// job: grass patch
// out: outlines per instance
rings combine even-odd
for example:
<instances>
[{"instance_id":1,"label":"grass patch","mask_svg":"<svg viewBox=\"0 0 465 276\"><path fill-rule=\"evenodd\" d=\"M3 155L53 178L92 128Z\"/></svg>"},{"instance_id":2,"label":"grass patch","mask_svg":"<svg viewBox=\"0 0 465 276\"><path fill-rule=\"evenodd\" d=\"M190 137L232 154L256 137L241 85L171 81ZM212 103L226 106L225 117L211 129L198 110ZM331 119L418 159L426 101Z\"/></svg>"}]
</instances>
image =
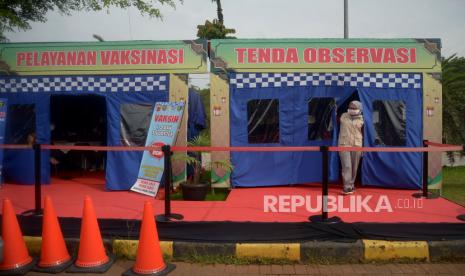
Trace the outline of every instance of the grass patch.
<instances>
[{"instance_id":1,"label":"grass patch","mask_svg":"<svg viewBox=\"0 0 465 276\"><path fill-rule=\"evenodd\" d=\"M378 265L395 264L407 264L426 263L430 263L432 262L428 260L423 258L394 258L396 259L382 260L364 260L360 263L365 264L374 264Z\"/></svg>"},{"instance_id":2,"label":"grass patch","mask_svg":"<svg viewBox=\"0 0 465 276\"><path fill-rule=\"evenodd\" d=\"M225 201L230 191L229 189L225 188L215 188L214 190L210 190L206 196L206 201ZM172 193L171 198L173 200L183 200L181 191L176 191L178 192Z\"/></svg>"},{"instance_id":3,"label":"grass patch","mask_svg":"<svg viewBox=\"0 0 465 276\"><path fill-rule=\"evenodd\" d=\"M278 264L276 265L295 264L299 261L293 261L285 259L260 258L238 258L234 256L230 255L206 255L194 254L190 255L180 258L174 258L174 261L179 261L191 263L202 264L208 265L211 264L220 264L243 265L249 265L254 264L265 265Z\"/></svg>"},{"instance_id":4,"label":"grass patch","mask_svg":"<svg viewBox=\"0 0 465 276\"><path fill-rule=\"evenodd\" d=\"M322 255L320 250L313 250L309 248L308 248L303 252L301 252L301 263L306 264L319 264L323 265L338 264L357 264L362 263L362 261L363 257L358 258L346 257L339 257Z\"/></svg>"},{"instance_id":5,"label":"grass patch","mask_svg":"<svg viewBox=\"0 0 465 276\"><path fill-rule=\"evenodd\" d=\"M442 196L461 205L465 206L465 166L459 166L455 167L443 167L443 185Z\"/></svg>"}]
</instances>

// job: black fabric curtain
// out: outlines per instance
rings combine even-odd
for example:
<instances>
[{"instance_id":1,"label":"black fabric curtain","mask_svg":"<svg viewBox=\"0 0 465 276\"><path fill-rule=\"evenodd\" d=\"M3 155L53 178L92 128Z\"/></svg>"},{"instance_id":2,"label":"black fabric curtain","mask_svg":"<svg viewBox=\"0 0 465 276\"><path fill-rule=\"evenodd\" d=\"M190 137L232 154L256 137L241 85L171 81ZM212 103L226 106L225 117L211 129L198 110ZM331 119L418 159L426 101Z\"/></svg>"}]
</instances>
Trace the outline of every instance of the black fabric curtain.
<instances>
[{"instance_id":1,"label":"black fabric curtain","mask_svg":"<svg viewBox=\"0 0 465 276\"><path fill-rule=\"evenodd\" d=\"M132 104L123 104L120 109L121 119L121 125L120 129L121 133L121 143L126 146L144 146L147 135L148 129L150 125L150 121L152 112L152 105Z\"/></svg>"},{"instance_id":2,"label":"black fabric curtain","mask_svg":"<svg viewBox=\"0 0 465 276\"><path fill-rule=\"evenodd\" d=\"M279 99L262 99L260 100L252 100L247 103L247 107L248 123L247 127L248 131L248 143L279 143Z\"/></svg>"},{"instance_id":3,"label":"black fabric curtain","mask_svg":"<svg viewBox=\"0 0 465 276\"><path fill-rule=\"evenodd\" d=\"M309 115L308 122L308 140L313 140L317 141L326 140L332 140L333 124L332 118L334 114L334 110L336 106L334 98L311 98L308 104Z\"/></svg>"},{"instance_id":4,"label":"black fabric curtain","mask_svg":"<svg viewBox=\"0 0 465 276\"><path fill-rule=\"evenodd\" d=\"M169 222L167 223L157 223L158 232L161 240L209 242L265 242L294 241L299 242L317 240L352 241L360 239L405 240L423 240L432 241L465 239L465 223L359 223L317 224L308 222L286 223L232 222ZM99 224L102 235L106 238L117 238L138 239L141 222L137 220L109 219L100 219ZM24 235L41 236L42 219L39 217L19 216L19 221ZM79 238L81 219L77 218L59 218L64 236L68 238Z\"/></svg>"},{"instance_id":5,"label":"black fabric curtain","mask_svg":"<svg viewBox=\"0 0 465 276\"><path fill-rule=\"evenodd\" d=\"M35 104L14 104L9 106L8 105L6 131L5 144L28 144L28 136L36 136L36 117Z\"/></svg>"},{"instance_id":6,"label":"black fabric curtain","mask_svg":"<svg viewBox=\"0 0 465 276\"><path fill-rule=\"evenodd\" d=\"M383 101L379 100L373 102L374 118L373 119L377 136L375 141L378 145L393 146L406 146L406 116L405 118L406 107L404 101Z\"/></svg>"}]
</instances>

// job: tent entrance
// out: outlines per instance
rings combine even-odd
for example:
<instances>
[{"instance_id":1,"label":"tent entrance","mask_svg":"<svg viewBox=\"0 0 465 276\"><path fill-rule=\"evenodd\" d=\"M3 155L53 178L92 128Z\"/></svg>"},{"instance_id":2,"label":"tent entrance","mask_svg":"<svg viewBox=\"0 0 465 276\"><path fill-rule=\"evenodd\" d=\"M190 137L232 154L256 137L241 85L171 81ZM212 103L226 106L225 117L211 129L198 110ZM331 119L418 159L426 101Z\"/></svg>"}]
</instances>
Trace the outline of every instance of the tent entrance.
<instances>
[{"instance_id":1,"label":"tent entrance","mask_svg":"<svg viewBox=\"0 0 465 276\"><path fill-rule=\"evenodd\" d=\"M265 147L288 146L327 146L336 145L338 129L336 114L337 107L351 95L355 89L342 87L328 87L324 86L312 87L297 86L291 87L232 89L231 94L231 111L230 115L231 129L231 146L261 146ZM231 157L234 168L232 179L233 186L243 186L247 187L313 183L321 181L321 154L317 152L232 152ZM337 153L332 152L330 156L330 181L338 180L339 168Z\"/></svg>"},{"instance_id":2,"label":"tent entrance","mask_svg":"<svg viewBox=\"0 0 465 276\"><path fill-rule=\"evenodd\" d=\"M50 99L50 104L51 144L57 145L105 146L107 139L107 116L106 101L105 97L94 95L53 95ZM88 151L76 151L56 150L50 152L51 173L56 176L68 178L78 172L83 173L87 171L95 171L104 170L106 157L106 152Z\"/></svg>"}]
</instances>

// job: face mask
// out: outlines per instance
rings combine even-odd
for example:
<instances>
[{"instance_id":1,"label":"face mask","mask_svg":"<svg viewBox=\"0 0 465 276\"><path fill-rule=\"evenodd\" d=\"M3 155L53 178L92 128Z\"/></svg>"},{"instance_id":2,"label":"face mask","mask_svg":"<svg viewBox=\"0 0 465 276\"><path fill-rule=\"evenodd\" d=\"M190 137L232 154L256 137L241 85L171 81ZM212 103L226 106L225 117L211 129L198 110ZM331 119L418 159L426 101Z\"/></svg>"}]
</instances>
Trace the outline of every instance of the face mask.
<instances>
[{"instance_id":1,"label":"face mask","mask_svg":"<svg viewBox=\"0 0 465 276\"><path fill-rule=\"evenodd\" d=\"M354 116L359 115L360 113L360 109L348 109L348 111L349 115Z\"/></svg>"}]
</instances>

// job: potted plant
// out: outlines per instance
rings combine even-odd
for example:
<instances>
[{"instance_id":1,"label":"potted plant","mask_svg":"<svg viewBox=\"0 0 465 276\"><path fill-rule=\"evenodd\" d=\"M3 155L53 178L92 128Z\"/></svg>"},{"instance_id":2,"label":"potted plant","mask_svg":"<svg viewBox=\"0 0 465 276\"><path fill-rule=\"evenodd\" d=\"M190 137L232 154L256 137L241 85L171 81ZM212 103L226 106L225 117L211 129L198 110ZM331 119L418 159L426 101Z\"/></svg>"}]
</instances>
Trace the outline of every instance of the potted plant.
<instances>
[{"instance_id":1,"label":"potted plant","mask_svg":"<svg viewBox=\"0 0 465 276\"><path fill-rule=\"evenodd\" d=\"M189 152L188 154L182 153L173 155L173 160L180 160L184 161L193 168L193 172L192 177L188 177L187 181L180 184L181 189L184 200L194 200L199 201L204 200L211 187L211 178L205 177L214 167L221 168L228 171L231 171L233 167L228 160L211 161L206 163L204 167L202 167L201 156L201 152ZM192 140L188 142L188 146L209 146L210 140L207 134L201 133Z\"/></svg>"}]
</instances>

